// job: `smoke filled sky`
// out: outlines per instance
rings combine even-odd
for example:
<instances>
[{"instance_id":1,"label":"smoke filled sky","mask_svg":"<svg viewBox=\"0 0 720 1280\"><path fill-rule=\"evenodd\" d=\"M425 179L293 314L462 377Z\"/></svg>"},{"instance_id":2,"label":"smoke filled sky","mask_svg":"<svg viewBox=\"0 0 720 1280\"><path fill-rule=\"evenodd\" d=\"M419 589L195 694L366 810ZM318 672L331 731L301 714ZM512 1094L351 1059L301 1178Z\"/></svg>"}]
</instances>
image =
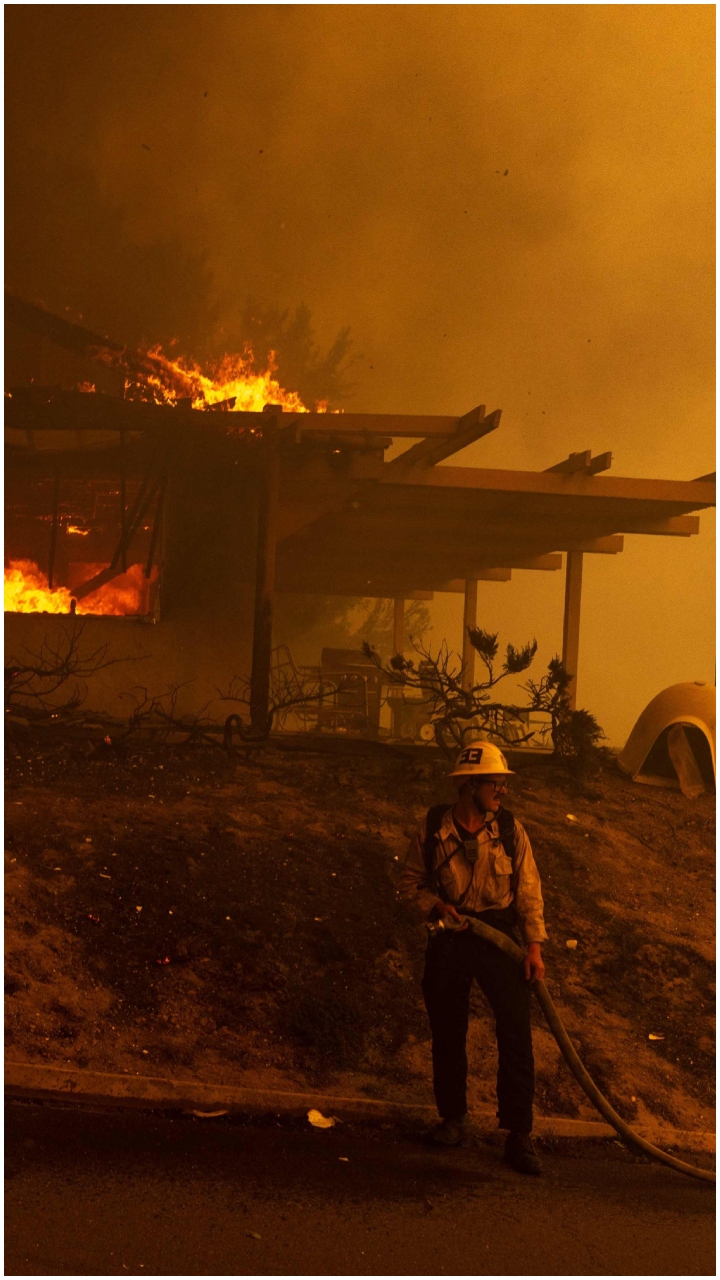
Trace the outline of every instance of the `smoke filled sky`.
<instances>
[{"instance_id":1,"label":"smoke filled sky","mask_svg":"<svg viewBox=\"0 0 720 1280\"><path fill-rule=\"evenodd\" d=\"M467 464L542 469L577 449L613 450L615 474L690 479L713 469L714 9L708 5L178 6L23 5L6 8L7 107L6 170L7 287L126 342L179 340L188 353L220 352L249 294L269 306L309 305L322 346L349 324L358 358L347 409L382 412L462 413L479 402L504 409L500 430L461 455ZM698 539L628 538L621 557L586 557L579 695L619 744L649 697L677 679L714 680L712 613L712 517L704 514ZM519 572L510 584L481 584L481 622L516 642L536 633L545 658L561 645L562 574ZM459 600L445 595L434 604L435 637L460 642Z\"/></svg>"}]
</instances>

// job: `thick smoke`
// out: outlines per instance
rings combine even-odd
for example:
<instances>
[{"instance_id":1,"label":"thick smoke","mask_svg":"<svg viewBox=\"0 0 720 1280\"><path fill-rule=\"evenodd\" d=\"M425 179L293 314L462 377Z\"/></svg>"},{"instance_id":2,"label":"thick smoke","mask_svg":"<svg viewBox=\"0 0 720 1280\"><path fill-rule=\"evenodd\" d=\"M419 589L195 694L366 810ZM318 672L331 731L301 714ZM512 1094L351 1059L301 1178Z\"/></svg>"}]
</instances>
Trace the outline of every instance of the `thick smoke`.
<instances>
[{"instance_id":1,"label":"thick smoke","mask_svg":"<svg viewBox=\"0 0 720 1280\"><path fill-rule=\"evenodd\" d=\"M7 8L7 283L15 292L126 341L170 342L201 358L236 342L248 295L275 309L310 306L322 350L349 324L358 356L348 408L394 412L463 412L480 401L504 408L501 430L472 448L464 460L479 465L543 468L576 449L614 450L616 473L690 478L712 469L713 349L713 11L711 6L160 6L25 6ZM712 678L712 631L708 597L709 540L636 539L620 559L588 566L580 693L617 740L650 694L676 678ZM512 586L488 589L489 623L539 634L548 650L559 644L561 575L521 574ZM436 632L460 626L452 611L436 612Z\"/></svg>"}]
</instances>

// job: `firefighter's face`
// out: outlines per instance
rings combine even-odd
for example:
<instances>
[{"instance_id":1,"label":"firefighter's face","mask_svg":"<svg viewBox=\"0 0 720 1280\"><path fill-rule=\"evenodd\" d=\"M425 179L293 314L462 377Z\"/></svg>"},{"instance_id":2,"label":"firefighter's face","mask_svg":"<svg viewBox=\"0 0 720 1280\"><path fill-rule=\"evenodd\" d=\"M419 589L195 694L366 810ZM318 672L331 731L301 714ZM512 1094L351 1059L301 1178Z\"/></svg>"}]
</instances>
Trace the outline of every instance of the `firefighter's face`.
<instances>
[{"instance_id":1,"label":"firefighter's face","mask_svg":"<svg viewBox=\"0 0 720 1280\"><path fill-rule=\"evenodd\" d=\"M503 796L507 789L507 778L502 775L494 776L488 775L471 779L468 785L474 802L480 812L497 812L501 806Z\"/></svg>"}]
</instances>

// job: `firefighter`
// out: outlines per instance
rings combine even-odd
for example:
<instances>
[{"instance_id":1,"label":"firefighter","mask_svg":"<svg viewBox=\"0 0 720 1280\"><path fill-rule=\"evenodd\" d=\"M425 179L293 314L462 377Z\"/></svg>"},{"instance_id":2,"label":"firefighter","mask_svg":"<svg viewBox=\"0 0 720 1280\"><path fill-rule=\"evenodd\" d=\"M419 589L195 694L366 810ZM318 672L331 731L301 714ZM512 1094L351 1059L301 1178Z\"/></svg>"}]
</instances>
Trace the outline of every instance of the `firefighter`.
<instances>
[{"instance_id":1,"label":"firefighter","mask_svg":"<svg viewBox=\"0 0 720 1280\"><path fill-rule=\"evenodd\" d=\"M502 752L492 743L477 740L460 752L450 777L457 779L458 797L454 805L433 807L411 842L398 883L398 897L425 921L448 917L463 928L439 932L428 943L422 989L431 1027L434 1094L441 1120L430 1136L435 1143L456 1147L470 1134L466 1097L467 1065L466 1047L470 988L474 977L494 1013L498 1054L497 1094L499 1127L508 1131L504 1159L520 1173L541 1174L541 1164L532 1142L534 1073L530 1018L531 982L545 977L540 945L547 939L539 877L527 833L500 802L512 773ZM462 916L474 916L518 941L514 928L519 927L527 951L523 967L469 929Z\"/></svg>"}]
</instances>

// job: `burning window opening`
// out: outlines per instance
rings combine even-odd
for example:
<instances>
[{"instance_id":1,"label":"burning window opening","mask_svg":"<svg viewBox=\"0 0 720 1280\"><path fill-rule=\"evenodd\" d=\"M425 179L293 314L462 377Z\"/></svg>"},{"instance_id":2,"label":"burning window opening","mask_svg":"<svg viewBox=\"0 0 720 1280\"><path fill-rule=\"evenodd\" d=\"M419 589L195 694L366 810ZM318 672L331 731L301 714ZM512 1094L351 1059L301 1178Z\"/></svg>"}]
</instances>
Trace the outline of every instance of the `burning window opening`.
<instances>
[{"instance_id":1,"label":"burning window opening","mask_svg":"<svg viewBox=\"0 0 720 1280\"><path fill-rule=\"evenodd\" d=\"M73 594L72 586L85 581L89 571L98 572L106 566L74 562L69 563L70 579L77 579L70 587L58 586L50 589L48 577L33 561L11 560L4 570L4 612L70 614L104 616L143 616L152 612L152 600L158 577L158 568L154 565L149 579L145 577L144 566L138 563L131 565L127 571L78 602Z\"/></svg>"},{"instance_id":2,"label":"burning window opening","mask_svg":"<svg viewBox=\"0 0 720 1280\"><path fill-rule=\"evenodd\" d=\"M157 608L159 580L159 537L162 509L162 481L148 494L153 485L128 476L126 483L124 523L121 519L120 489L117 482L64 478L58 486L55 480L16 475L8 479L4 584L4 612L69 614L105 616L154 616ZM125 535L125 566L122 562L122 527Z\"/></svg>"}]
</instances>

